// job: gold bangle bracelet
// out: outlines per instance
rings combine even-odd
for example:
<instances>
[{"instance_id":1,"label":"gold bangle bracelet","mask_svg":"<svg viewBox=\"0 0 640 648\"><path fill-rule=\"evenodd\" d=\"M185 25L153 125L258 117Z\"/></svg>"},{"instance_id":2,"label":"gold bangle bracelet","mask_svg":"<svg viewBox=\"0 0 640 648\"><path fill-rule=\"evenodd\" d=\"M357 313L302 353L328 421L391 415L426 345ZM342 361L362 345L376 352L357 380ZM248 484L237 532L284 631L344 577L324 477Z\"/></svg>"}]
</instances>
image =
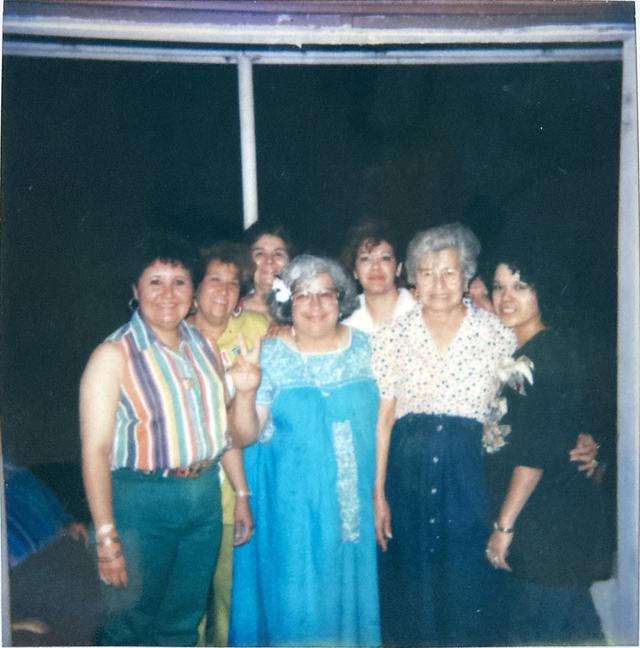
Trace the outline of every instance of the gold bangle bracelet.
<instances>
[{"instance_id":1,"label":"gold bangle bracelet","mask_svg":"<svg viewBox=\"0 0 640 648\"><path fill-rule=\"evenodd\" d=\"M98 557L98 562L102 564L112 562L116 560L121 557L123 555L121 550L117 550L119 551L113 556L108 558L104 558Z\"/></svg>"},{"instance_id":2,"label":"gold bangle bracelet","mask_svg":"<svg viewBox=\"0 0 640 648\"><path fill-rule=\"evenodd\" d=\"M104 538L103 538L96 541L96 545L99 546L106 547L110 546L114 544L120 544L120 540L118 536L109 536Z\"/></svg>"}]
</instances>

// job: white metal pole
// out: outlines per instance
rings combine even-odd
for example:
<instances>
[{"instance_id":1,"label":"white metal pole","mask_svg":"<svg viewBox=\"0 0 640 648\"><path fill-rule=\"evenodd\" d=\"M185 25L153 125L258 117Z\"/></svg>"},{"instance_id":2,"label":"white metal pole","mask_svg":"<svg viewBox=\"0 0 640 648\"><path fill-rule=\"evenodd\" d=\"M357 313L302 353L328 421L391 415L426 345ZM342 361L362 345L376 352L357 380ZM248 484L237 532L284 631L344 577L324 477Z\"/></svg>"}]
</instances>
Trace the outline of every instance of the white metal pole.
<instances>
[{"instance_id":1,"label":"white metal pole","mask_svg":"<svg viewBox=\"0 0 640 648\"><path fill-rule=\"evenodd\" d=\"M621 131L619 190L618 269L618 540L618 554L617 577L618 594L615 607L615 631L610 638L614 644L638 644L638 531L639 484L638 462L640 423L640 331L639 315L640 309L640 291L639 284L640 264L639 241L638 154L637 93L636 44L634 36L624 40L623 52Z\"/></svg>"},{"instance_id":2,"label":"white metal pole","mask_svg":"<svg viewBox=\"0 0 640 648\"><path fill-rule=\"evenodd\" d=\"M241 148L243 203L243 223L245 230L258 220L257 168L256 157L254 107L253 89L252 62L248 56L243 55L239 58L238 66L239 105Z\"/></svg>"}]
</instances>

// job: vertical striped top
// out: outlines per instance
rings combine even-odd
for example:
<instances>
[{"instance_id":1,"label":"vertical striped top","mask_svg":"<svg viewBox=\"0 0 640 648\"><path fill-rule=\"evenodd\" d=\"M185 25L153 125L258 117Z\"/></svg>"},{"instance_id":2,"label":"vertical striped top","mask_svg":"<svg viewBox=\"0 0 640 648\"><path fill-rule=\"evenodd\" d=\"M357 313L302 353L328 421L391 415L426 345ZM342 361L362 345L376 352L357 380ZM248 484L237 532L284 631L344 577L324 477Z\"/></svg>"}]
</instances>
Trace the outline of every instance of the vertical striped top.
<instances>
[{"instance_id":1,"label":"vertical striped top","mask_svg":"<svg viewBox=\"0 0 640 648\"><path fill-rule=\"evenodd\" d=\"M219 458L229 445L223 384L216 370L216 359L209 344L197 330L184 322L179 327L180 342L178 353L162 343L136 310L130 321L106 339L120 344L128 359L120 391L111 461L111 470L124 467L139 470L159 470L188 466L199 461Z\"/></svg>"}]
</instances>

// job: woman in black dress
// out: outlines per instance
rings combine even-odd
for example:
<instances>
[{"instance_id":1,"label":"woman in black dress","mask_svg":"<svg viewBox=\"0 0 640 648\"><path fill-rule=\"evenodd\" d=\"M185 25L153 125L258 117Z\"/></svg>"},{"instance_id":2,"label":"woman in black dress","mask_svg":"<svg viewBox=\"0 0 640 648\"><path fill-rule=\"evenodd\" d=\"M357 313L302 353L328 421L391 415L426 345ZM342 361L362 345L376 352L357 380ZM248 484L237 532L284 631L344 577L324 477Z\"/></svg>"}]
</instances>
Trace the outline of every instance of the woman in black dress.
<instances>
[{"instance_id":1,"label":"woman in black dress","mask_svg":"<svg viewBox=\"0 0 640 648\"><path fill-rule=\"evenodd\" d=\"M558 274L527 249L520 250L514 245L496 259L491 300L503 324L515 332L518 346L511 363L505 363L498 372L501 386L494 410L495 417L485 425L484 441L489 488L495 517L493 532L487 544L486 557L495 568L507 571L505 604L510 644L604 643L601 625L588 589L593 581L606 576L607 550L601 498L598 484L566 459L579 433L586 428L588 412L584 359L577 336L565 334L550 326L559 294L554 288Z\"/></svg>"}]
</instances>

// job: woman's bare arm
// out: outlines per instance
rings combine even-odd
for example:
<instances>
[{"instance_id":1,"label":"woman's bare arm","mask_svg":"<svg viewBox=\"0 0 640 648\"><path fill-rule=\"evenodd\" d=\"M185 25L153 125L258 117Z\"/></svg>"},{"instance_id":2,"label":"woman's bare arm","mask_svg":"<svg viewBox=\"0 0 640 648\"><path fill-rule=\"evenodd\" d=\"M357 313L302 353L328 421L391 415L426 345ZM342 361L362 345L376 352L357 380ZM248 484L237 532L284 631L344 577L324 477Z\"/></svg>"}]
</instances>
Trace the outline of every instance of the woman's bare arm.
<instances>
[{"instance_id":1,"label":"woman's bare arm","mask_svg":"<svg viewBox=\"0 0 640 648\"><path fill-rule=\"evenodd\" d=\"M249 490L244 469L243 454L242 450L238 448L232 448L223 455L221 462L225 472L236 494L234 513L234 545L238 545L246 543L252 536L254 524L250 505Z\"/></svg>"},{"instance_id":2,"label":"woman's bare arm","mask_svg":"<svg viewBox=\"0 0 640 648\"><path fill-rule=\"evenodd\" d=\"M376 435L377 439L376 460L376 476L374 490L374 507L376 534L376 539L382 550L386 552L388 540L392 538L391 525L391 513L385 495L385 487L389 447L392 428L396 419L396 399L380 398Z\"/></svg>"},{"instance_id":3,"label":"woman's bare arm","mask_svg":"<svg viewBox=\"0 0 640 648\"><path fill-rule=\"evenodd\" d=\"M83 478L89 507L98 536L98 564L100 577L105 583L124 588L128 582L125 559L119 543L113 540L118 537L113 515L110 461L119 396L119 392L125 365L125 359L122 351L115 343L107 342L99 346L92 354L83 373L80 386L80 424L82 447L82 464Z\"/></svg>"},{"instance_id":4,"label":"woman's bare arm","mask_svg":"<svg viewBox=\"0 0 640 648\"><path fill-rule=\"evenodd\" d=\"M537 486L543 474L542 469L520 466L516 466L513 472L509 488L501 509L496 525L502 529L513 529L519 515L531 495ZM511 572L511 568L506 561L510 544L513 538L513 531L507 532L495 529L490 537L487 546L487 557L494 566Z\"/></svg>"}]
</instances>

